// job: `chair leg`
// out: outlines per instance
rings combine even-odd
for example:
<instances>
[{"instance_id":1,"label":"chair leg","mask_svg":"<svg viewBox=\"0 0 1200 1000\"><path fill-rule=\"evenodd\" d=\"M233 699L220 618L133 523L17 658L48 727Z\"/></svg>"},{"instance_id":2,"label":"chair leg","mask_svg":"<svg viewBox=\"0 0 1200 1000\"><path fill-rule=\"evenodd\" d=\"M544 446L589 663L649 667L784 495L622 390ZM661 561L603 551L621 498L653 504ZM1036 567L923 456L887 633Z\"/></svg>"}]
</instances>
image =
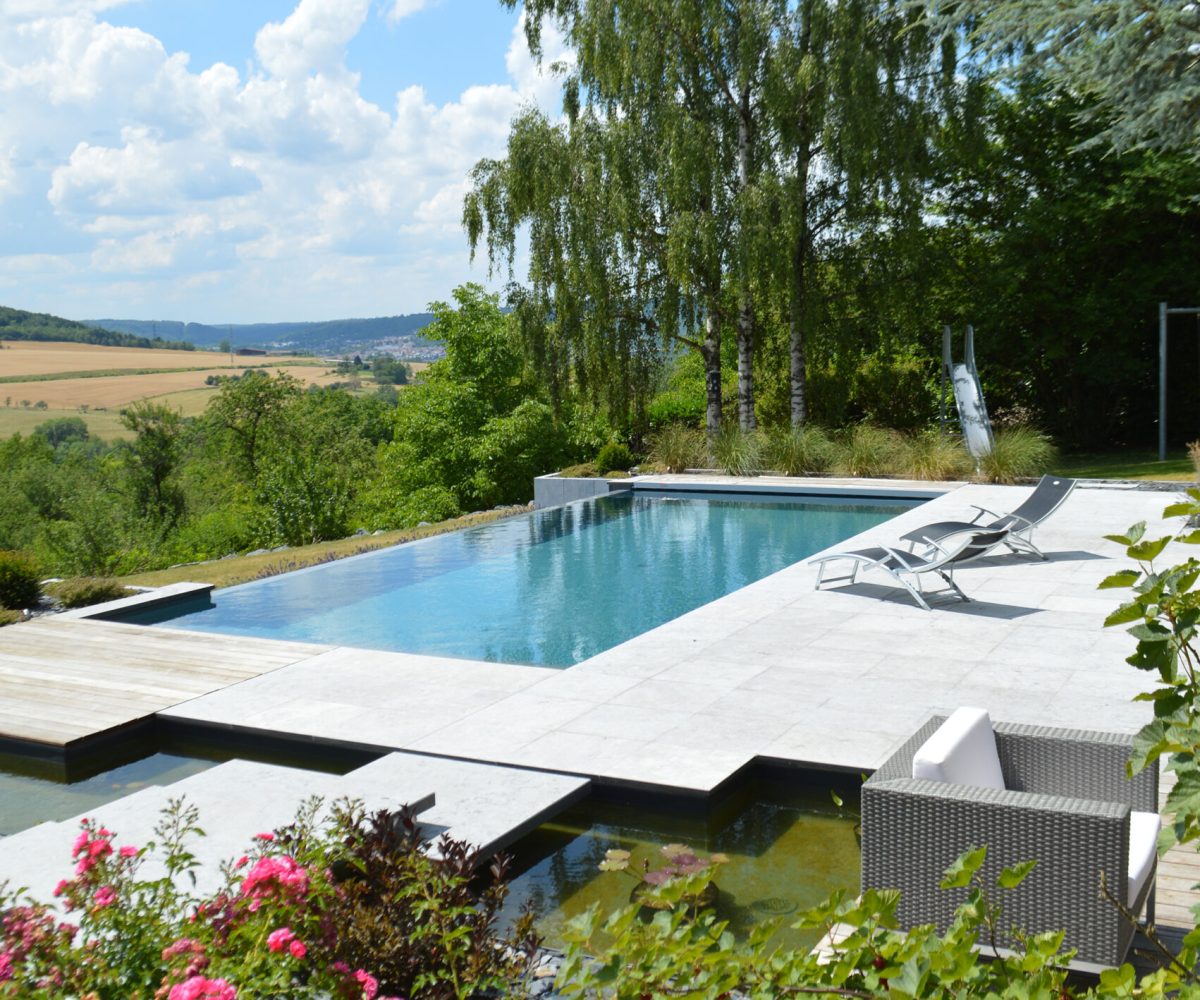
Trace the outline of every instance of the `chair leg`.
<instances>
[{"instance_id":1,"label":"chair leg","mask_svg":"<svg viewBox=\"0 0 1200 1000\"><path fill-rule=\"evenodd\" d=\"M938 574L947 584L950 590L964 602L970 603L971 599L964 593L954 581L952 575L938 569Z\"/></svg>"},{"instance_id":2,"label":"chair leg","mask_svg":"<svg viewBox=\"0 0 1200 1000\"><path fill-rule=\"evenodd\" d=\"M918 589L913 587L908 581L891 569L881 565L879 568L885 571L901 586L908 591L914 599L924 610L928 611L932 610L922 594Z\"/></svg>"}]
</instances>

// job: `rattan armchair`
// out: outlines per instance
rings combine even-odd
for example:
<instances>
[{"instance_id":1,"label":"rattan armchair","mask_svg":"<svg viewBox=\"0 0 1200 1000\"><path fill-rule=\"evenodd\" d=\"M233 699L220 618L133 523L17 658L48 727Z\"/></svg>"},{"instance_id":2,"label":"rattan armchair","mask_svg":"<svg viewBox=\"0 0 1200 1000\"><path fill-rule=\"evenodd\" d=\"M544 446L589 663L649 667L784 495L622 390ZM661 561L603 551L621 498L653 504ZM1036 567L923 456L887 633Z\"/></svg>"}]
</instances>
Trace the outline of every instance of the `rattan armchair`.
<instances>
[{"instance_id":1,"label":"rattan armchair","mask_svg":"<svg viewBox=\"0 0 1200 1000\"><path fill-rule=\"evenodd\" d=\"M1000 922L1005 933L1015 926L1031 932L1065 929L1065 946L1078 950L1073 965L1086 968L1120 965L1128 950L1135 929L1101 893L1102 874L1108 890L1130 910L1153 920L1155 871L1152 866L1137 899L1128 899L1131 812L1158 813L1158 770L1152 766L1130 779L1124 774L1133 738L1114 734L1000 723L993 726L1005 789L991 789L912 778L913 756L945 719L935 716L864 783L861 796L862 888L900 889L899 918L903 927L932 923L944 931L967 890L943 890L938 887L943 873L965 849L988 845L983 877L992 888L1000 869L1033 858L1039 863L1018 889L994 891L1004 908Z\"/></svg>"}]
</instances>

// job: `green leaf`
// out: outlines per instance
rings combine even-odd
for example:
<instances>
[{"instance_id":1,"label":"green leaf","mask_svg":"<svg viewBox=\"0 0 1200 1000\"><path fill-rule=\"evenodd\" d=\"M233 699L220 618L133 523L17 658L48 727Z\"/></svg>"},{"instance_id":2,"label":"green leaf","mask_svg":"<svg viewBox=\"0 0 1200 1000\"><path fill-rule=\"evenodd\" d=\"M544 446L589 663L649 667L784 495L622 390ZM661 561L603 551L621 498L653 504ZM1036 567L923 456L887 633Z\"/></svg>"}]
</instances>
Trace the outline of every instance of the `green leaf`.
<instances>
[{"instance_id":1,"label":"green leaf","mask_svg":"<svg viewBox=\"0 0 1200 1000\"><path fill-rule=\"evenodd\" d=\"M1156 719L1142 728L1134 737L1128 768L1131 774L1137 774L1149 765L1155 762L1162 753L1169 749L1169 743L1167 739L1168 724L1160 719Z\"/></svg>"},{"instance_id":2,"label":"green leaf","mask_svg":"<svg viewBox=\"0 0 1200 1000\"><path fill-rule=\"evenodd\" d=\"M1180 516L1190 516L1199 512L1195 503L1189 502L1178 502L1169 505L1165 508L1162 515L1164 519L1166 518Z\"/></svg>"},{"instance_id":3,"label":"green leaf","mask_svg":"<svg viewBox=\"0 0 1200 1000\"><path fill-rule=\"evenodd\" d=\"M831 789L830 794L832 800L835 806L841 808L844 804L842 799L836 792Z\"/></svg>"},{"instance_id":4,"label":"green leaf","mask_svg":"<svg viewBox=\"0 0 1200 1000\"><path fill-rule=\"evenodd\" d=\"M999 874L997 881L998 886L1003 889L1013 889L1020 885L1037 864L1037 860L1029 860L1003 869Z\"/></svg>"},{"instance_id":5,"label":"green leaf","mask_svg":"<svg viewBox=\"0 0 1200 1000\"><path fill-rule=\"evenodd\" d=\"M1122 605L1115 611L1108 615L1103 624L1107 627L1123 624L1145 618L1145 613L1141 604L1137 602L1129 602Z\"/></svg>"},{"instance_id":6,"label":"green leaf","mask_svg":"<svg viewBox=\"0 0 1200 1000\"><path fill-rule=\"evenodd\" d=\"M1127 548L1128 556L1141 562L1152 562L1163 550L1171 540L1170 536L1148 541L1140 542Z\"/></svg>"},{"instance_id":7,"label":"green leaf","mask_svg":"<svg viewBox=\"0 0 1200 1000\"><path fill-rule=\"evenodd\" d=\"M944 889L959 888L969 885L973 877L978 871L986 859L987 850L986 846L968 850L960 855L952 865L946 870L940 883L940 888Z\"/></svg>"},{"instance_id":8,"label":"green leaf","mask_svg":"<svg viewBox=\"0 0 1200 1000\"><path fill-rule=\"evenodd\" d=\"M1100 582L1097 589L1103 589L1126 588L1132 586L1139 579L1141 575L1140 571L1134 570L1123 570L1111 575Z\"/></svg>"},{"instance_id":9,"label":"green leaf","mask_svg":"<svg viewBox=\"0 0 1200 1000\"><path fill-rule=\"evenodd\" d=\"M1156 622L1147 622L1133 627L1128 630L1129 634L1133 636L1141 642L1154 643L1165 642L1172 638L1173 634L1171 630Z\"/></svg>"},{"instance_id":10,"label":"green leaf","mask_svg":"<svg viewBox=\"0 0 1200 1000\"><path fill-rule=\"evenodd\" d=\"M1179 536L1178 536L1176 540L1185 544L1200 544L1200 529L1198 529Z\"/></svg>"}]
</instances>

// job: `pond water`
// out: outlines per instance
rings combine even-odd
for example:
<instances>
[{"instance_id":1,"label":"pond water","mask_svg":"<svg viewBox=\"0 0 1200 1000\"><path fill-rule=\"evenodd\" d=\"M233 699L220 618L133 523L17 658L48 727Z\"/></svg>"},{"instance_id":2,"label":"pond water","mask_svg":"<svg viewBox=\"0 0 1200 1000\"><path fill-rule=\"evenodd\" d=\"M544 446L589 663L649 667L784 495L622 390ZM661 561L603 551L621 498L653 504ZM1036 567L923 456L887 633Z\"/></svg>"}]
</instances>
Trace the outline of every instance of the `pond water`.
<instances>
[{"instance_id":1,"label":"pond water","mask_svg":"<svg viewBox=\"0 0 1200 1000\"><path fill-rule=\"evenodd\" d=\"M514 848L521 873L512 880L504 916L511 921L528 903L539 916L537 927L549 945L560 946L565 924L597 902L604 914L628 904L638 880L632 875L648 860L651 870L663 867L663 845L684 844L703 857L719 851L729 857L716 871L717 898L715 910L740 940L763 920L781 920L772 942L794 948L815 946L820 934L788 928L801 912L823 901L838 888L858 892L860 867L856 812L820 805L809 795L806 801L754 800L730 817L716 820L689 818L627 806L584 804L545 824ZM630 872L600 872L599 866L610 848L632 852Z\"/></svg>"}]
</instances>

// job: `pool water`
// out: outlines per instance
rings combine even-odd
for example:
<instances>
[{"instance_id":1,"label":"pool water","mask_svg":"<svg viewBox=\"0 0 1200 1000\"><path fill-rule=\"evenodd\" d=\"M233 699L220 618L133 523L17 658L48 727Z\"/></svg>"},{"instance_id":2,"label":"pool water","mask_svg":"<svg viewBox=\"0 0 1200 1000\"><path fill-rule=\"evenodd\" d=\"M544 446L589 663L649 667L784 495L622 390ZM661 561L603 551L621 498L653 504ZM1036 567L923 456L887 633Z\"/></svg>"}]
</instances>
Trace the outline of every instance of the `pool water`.
<instances>
[{"instance_id":1,"label":"pool water","mask_svg":"<svg viewBox=\"0 0 1200 1000\"><path fill-rule=\"evenodd\" d=\"M730 859L717 868L714 880L719 890L714 910L719 918L728 921L736 938L743 940L753 926L771 918L781 922L771 942L785 947L811 949L820 937L818 932L793 930L790 926L803 911L823 901L837 889L858 892L860 867L856 812L756 800L716 828L702 820L689 820L627 807L583 806L543 826L515 849L519 859L533 855L539 859L511 881L503 917L510 922L529 904L537 916L536 928L550 946L562 946L565 925L596 902L604 915L628 904L637 880L628 872L601 872L598 867L610 848L632 851L630 871L639 870L648 859L651 871L663 866L662 845L682 843L702 857L721 851Z\"/></svg>"},{"instance_id":2,"label":"pool water","mask_svg":"<svg viewBox=\"0 0 1200 1000\"><path fill-rule=\"evenodd\" d=\"M22 759L6 755L0 761L0 836L8 836L46 821L61 821L83 813L152 785L167 785L215 766L216 761L200 759L164 753L157 753L142 759L115 767L80 781L70 782L56 781L39 775L36 767L22 766Z\"/></svg>"},{"instance_id":3,"label":"pool water","mask_svg":"<svg viewBox=\"0 0 1200 1000\"><path fill-rule=\"evenodd\" d=\"M910 500L788 499L699 499L645 494L638 490L544 510L219 591L214 606L162 622L168 627L552 667L569 667L890 518L919 502Z\"/></svg>"}]
</instances>

